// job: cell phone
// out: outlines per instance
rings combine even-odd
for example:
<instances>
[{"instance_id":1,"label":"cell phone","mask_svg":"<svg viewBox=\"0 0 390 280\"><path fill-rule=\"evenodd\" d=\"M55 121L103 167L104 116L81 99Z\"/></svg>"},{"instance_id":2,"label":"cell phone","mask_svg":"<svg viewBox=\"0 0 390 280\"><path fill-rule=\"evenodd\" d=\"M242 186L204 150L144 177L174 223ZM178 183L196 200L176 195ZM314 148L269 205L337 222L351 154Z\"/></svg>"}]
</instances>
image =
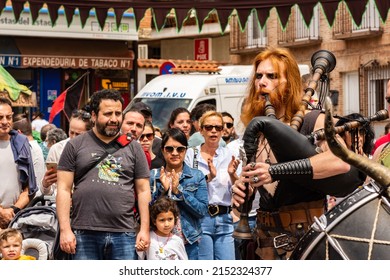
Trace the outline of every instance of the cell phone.
<instances>
[{"instance_id":1,"label":"cell phone","mask_svg":"<svg viewBox=\"0 0 390 280\"><path fill-rule=\"evenodd\" d=\"M47 170L51 170L49 169L53 168L55 172L57 169L57 163L51 162L47 162L46 164Z\"/></svg>"}]
</instances>

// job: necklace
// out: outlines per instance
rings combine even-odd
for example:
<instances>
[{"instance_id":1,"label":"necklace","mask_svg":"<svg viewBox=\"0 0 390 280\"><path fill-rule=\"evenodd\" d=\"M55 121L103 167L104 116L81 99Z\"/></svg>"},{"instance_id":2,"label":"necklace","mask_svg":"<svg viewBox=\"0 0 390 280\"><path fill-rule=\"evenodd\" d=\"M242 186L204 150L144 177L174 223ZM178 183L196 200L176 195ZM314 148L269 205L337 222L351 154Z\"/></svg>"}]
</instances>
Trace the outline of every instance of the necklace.
<instances>
[{"instance_id":1,"label":"necklace","mask_svg":"<svg viewBox=\"0 0 390 280\"><path fill-rule=\"evenodd\" d=\"M268 144L268 142L264 137L263 142L263 148L257 153L256 158L258 158L263 152L264 151L266 152L267 156L266 161L265 159L265 163L270 164L271 164L270 158L270 154L271 150Z\"/></svg>"},{"instance_id":2,"label":"necklace","mask_svg":"<svg viewBox=\"0 0 390 280\"><path fill-rule=\"evenodd\" d=\"M160 242L158 234L156 233L158 243L159 247L159 253L163 254L164 252L164 248L167 244L168 243L172 236L171 232L163 244L163 242Z\"/></svg>"}]
</instances>

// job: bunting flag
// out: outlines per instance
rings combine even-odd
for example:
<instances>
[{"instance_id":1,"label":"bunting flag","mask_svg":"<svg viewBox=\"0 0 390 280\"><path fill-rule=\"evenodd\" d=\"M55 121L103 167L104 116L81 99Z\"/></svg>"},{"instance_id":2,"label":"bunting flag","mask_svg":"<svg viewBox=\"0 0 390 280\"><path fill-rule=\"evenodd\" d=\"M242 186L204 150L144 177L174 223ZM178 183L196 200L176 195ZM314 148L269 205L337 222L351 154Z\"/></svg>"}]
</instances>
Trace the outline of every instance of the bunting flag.
<instances>
[{"instance_id":1,"label":"bunting flag","mask_svg":"<svg viewBox=\"0 0 390 280\"><path fill-rule=\"evenodd\" d=\"M88 76L89 72L87 72L82 76L74 83L58 96L53 103L49 118L49 122L52 123L56 115L63 111L69 122L73 109L80 109L80 103L82 99L85 95L88 89Z\"/></svg>"}]
</instances>

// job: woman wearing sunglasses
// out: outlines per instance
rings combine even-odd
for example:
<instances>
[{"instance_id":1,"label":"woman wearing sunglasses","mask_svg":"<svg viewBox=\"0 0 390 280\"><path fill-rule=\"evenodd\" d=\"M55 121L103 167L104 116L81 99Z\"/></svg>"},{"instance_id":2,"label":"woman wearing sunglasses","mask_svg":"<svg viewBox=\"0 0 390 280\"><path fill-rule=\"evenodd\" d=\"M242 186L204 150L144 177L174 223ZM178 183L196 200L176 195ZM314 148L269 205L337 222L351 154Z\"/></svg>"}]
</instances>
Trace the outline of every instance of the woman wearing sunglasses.
<instances>
[{"instance_id":1,"label":"woman wearing sunglasses","mask_svg":"<svg viewBox=\"0 0 390 280\"><path fill-rule=\"evenodd\" d=\"M240 161L236 160L228 148L219 146L219 142L221 138L224 127L223 117L220 113L213 111L208 111L201 116L200 121L200 132L205 139L204 143L196 147L187 150L185 162L189 165L199 169L206 176L209 201L208 202L208 213L202 220L202 227L203 233L200 245L200 259L211 260L224 260L235 259L234 240L232 234L234 229L231 213L231 189L233 184L238 177L235 173Z\"/></svg>"},{"instance_id":2,"label":"woman wearing sunglasses","mask_svg":"<svg viewBox=\"0 0 390 280\"><path fill-rule=\"evenodd\" d=\"M201 220L207 212L208 198L206 183L205 177L201 171L189 167L184 161L188 143L186 135L179 128L173 128L165 132L162 139L161 146L166 165L160 168L151 170L150 184L152 191L152 201L156 200L159 196L165 195L176 201L179 209L180 215L174 232L183 239L189 260L195 260L199 259L199 243L202 233Z\"/></svg>"},{"instance_id":3,"label":"woman wearing sunglasses","mask_svg":"<svg viewBox=\"0 0 390 280\"><path fill-rule=\"evenodd\" d=\"M145 120L144 130L138 140L141 145L145 151L149 152L149 153L151 157L151 165L150 169L159 168L164 165L164 159L153 153L152 149L153 143L155 137L154 132L155 134L154 128L151 122L147 120Z\"/></svg>"}]
</instances>

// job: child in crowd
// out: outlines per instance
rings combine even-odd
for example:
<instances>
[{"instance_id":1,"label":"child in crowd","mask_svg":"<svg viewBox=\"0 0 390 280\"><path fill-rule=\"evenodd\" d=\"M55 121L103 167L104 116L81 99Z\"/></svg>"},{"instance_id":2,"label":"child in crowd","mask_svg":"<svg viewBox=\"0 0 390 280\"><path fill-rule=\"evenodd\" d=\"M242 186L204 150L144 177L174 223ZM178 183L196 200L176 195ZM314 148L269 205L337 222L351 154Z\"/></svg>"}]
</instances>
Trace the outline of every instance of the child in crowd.
<instances>
[{"instance_id":1,"label":"child in crowd","mask_svg":"<svg viewBox=\"0 0 390 280\"><path fill-rule=\"evenodd\" d=\"M25 255L21 255L23 237L19 230L12 228L8 228L0 232L0 247L2 258L2 260L36 260L36 258L32 256Z\"/></svg>"},{"instance_id":2,"label":"child in crowd","mask_svg":"<svg viewBox=\"0 0 390 280\"><path fill-rule=\"evenodd\" d=\"M180 237L172 233L177 221L179 213L176 202L166 197L159 197L150 207L150 213L152 230L150 233L150 246L146 249L142 241L136 247L140 259L155 260L188 260L183 241Z\"/></svg>"}]
</instances>

